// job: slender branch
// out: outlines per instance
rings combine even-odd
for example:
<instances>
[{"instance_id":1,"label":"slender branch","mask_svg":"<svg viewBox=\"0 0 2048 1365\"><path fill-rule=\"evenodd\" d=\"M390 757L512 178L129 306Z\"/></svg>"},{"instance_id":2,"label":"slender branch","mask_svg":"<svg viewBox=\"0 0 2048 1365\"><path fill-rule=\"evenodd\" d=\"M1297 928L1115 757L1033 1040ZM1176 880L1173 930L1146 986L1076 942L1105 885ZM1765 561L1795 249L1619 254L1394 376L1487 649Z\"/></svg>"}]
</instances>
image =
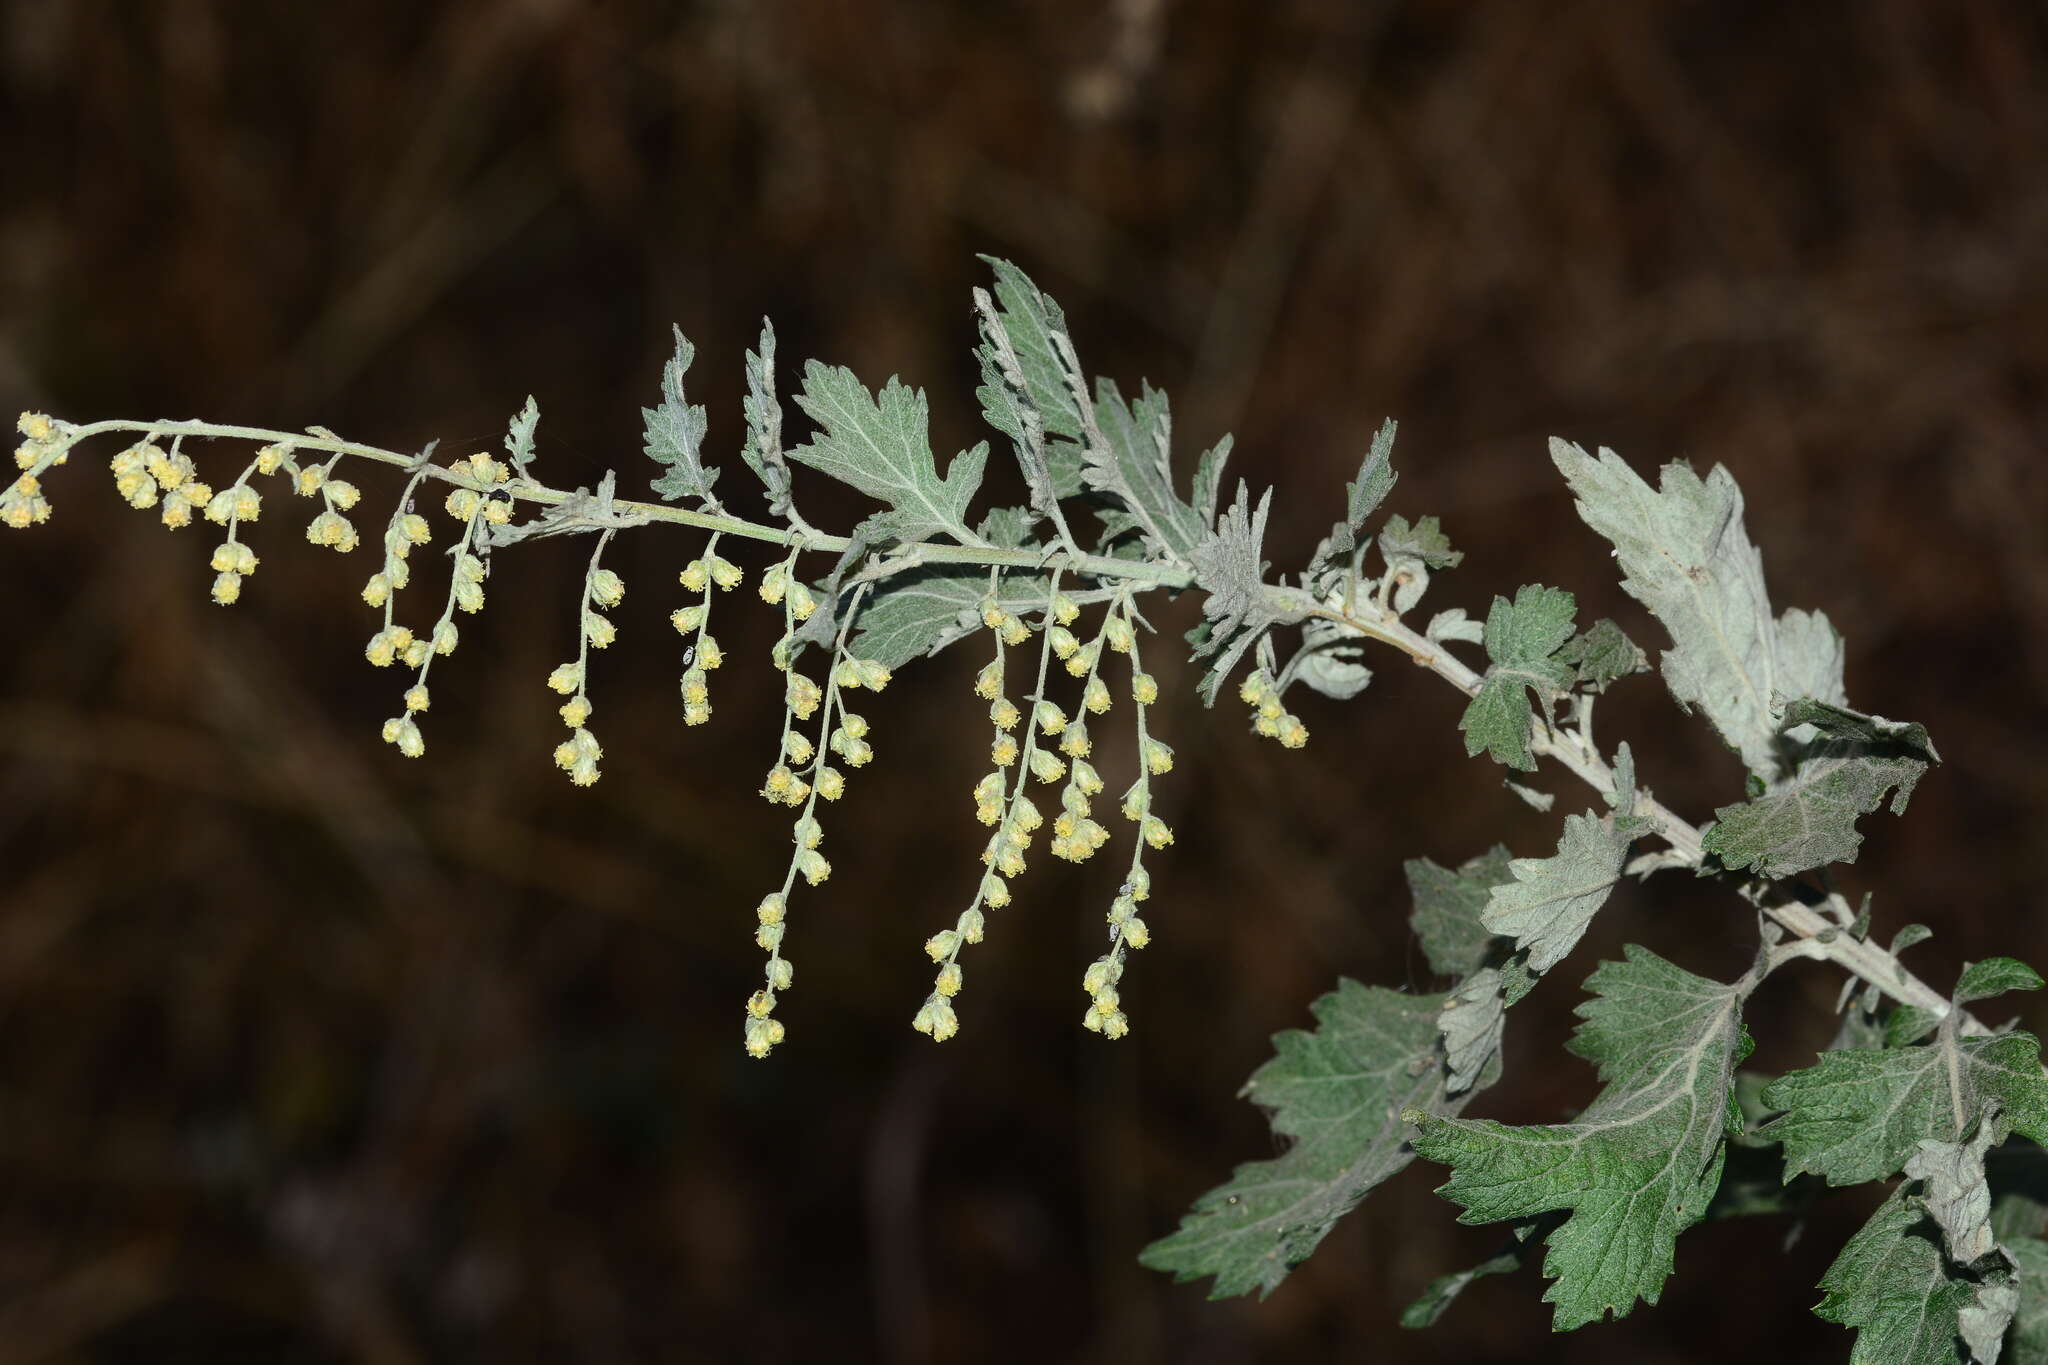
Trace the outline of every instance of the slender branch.
<instances>
[{"instance_id":1,"label":"slender branch","mask_svg":"<svg viewBox=\"0 0 2048 1365\"><path fill-rule=\"evenodd\" d=\"M1193 585L1193 572L1177 564L1058 552L1049 560L1042 547L1008 550L991 547L927 543L911 548L919 564L965 564L1040 569L1055 561L1069 571L1091 577L1138 581L1175 590ZM322 436L200 421L160 421L108 420L75 427L66 432L66 445L75 445L103 433L128 432L157 436L239 439L349 455L401 467L414 467L417 456ZM853 542L849 537L818 534L665 504L618 499L612 505L620 512L645 516L648 520L690 526L742 538L771 542L806 551L841 553ZM525 479L489 487L521 501L556 506L578 495L575 491L552 488ZM487 486L454 469L429 464L425 474L455 485L485 491Z\"/></svg>"}]
</instances>

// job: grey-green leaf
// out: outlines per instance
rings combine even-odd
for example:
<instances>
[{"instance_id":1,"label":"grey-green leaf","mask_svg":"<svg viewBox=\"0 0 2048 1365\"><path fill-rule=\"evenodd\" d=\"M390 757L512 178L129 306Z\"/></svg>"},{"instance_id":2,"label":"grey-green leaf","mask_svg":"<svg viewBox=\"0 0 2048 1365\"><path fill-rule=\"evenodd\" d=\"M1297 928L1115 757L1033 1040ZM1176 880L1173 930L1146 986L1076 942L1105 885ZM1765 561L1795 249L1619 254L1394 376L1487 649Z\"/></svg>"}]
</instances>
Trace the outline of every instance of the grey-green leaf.
<instances>
[{"instance_id":1,"label":"grey-green leaf","mask_svg":"<svg viewBox=\"0 0 2048 1365\"><path fill-rule=\"evenodd\" d=\"M1468 756L1484 751L1503 764L1524 772L1536 767L1527 745L1531 715L1525 693L1533 693L1544 706L1573 684L1573 669L1554 656L1571 634L1576 599L1568 591L1525 584L1512 603L1496 595L1485 629L1485 643L1492 665L1460 720Z\"/></svg>"},{"instance_id":2,"label":"grey-green leaf","mask_svg":"<svg viewBox=\"0 0 2048 1365\"><path fill-rule=\"evenodd\" d=\"M1265 566L1261 551L1271 498L1269 487L1254 512L1250 507L1247 487L1240 481L1236 501L1218 521L1215 530L1189 554L1198 586L1208 594L1201 607L1209 630L1193 657L1218 656L1199 688L1205 705L1212 705L1218 692L1246 651L1271 627L1297 618L1276 611L1268 602L1263 575Z\"/></svg>"},{"instance_id":3,"label":"grey-green leaf","mask_svg":"<svg viewBox=\"0 0 2048 1365\"><path fill-rule=\"evenodd\" d=\"M1962 1365L1958 1349L1959 1315L1976 1302L1978 1287L1955 1270L1942 1254L1937 1231L1918 1202L1896 1191L1851 1239L1819 1283L1826 1296L1814 1311L1820 1318L1857 1330L1850 1365Z\"/></svg>"},{"instance_id":4,"label":"grey-green leaf","mask_svg":"<svg viewBox=\"0 0 2048 1365\"><path fill-rule=\"evenodd\" d=\"M653 492L669 501L690 497L714 503L710 490L720 471L702 463L702 445L707 426L704 406L686 403L683 379L694 358L694 347L676 326L674 353L662 370L662 401L656 408L643 408L644 452L667 470L652 483Z\"/></svg>"},{"instance_id":5,"label":"grey-green leaf","mask_svg":"<svg viewBox=\"0 0 2048 1365\"><path fill-rule=\"evenodd\" d=\"M1446 997L1438 1018L1445 1052L1446 1092L1455 1096L1477 1085L1500 1053L1505 1021L1501 971L1491 967L1478 969Z\"/></svg>"},{"instance_id":6,"label":"grey-green leaf","mask_svg":"<svg viewBox=\"0 0 2048 1365\"><path fill-rule=\"evenodd\" d=\"M1631 944L1626 963L1604 963L1586 983L1597 995L1578 1008L1583 1019L1570 1050L1597 1063L1606 1087L1576 1121L1559 1126L1514 1127L1489 1120L1427 1117L1413 1145L1424 1158L1453 1167L1439 1192L1466 1210L1459 1221L1476 1224L1570 1209L1572 1215L1549 1234L1544 1273L1554 1280L1544 1298L1556 1305L1554 1325L1560 1332L1630 1310L1638 1299L1655 1304L1672 1269L1676 1235L1702 1218L1720 1179L1727 1136L1741 1128L1732 1092L1732 1072L1751 1046L1739 1020L1748 981L1729 985L1703 980Z\"/></svg>"},{"instance_id":7,"label":"grey-green leaf","mask_svg":"<svg viewBox=\"0 0 2048 1365\"><path fill-rule=\"evenodd\" d=\"M504 445L515 472L521 478L530 477L530 465L535 453L535 431L539 416L536 400L530 394L522 410L511 419Z\"/></svg>"},{"instance_id":8,"label":"grey-green leaf","mask_svg":"<svg viewBox=\"0 0 2048 1365\"><path fill-rule=\"evenodd\" d=\"M1597 460L1575 444L1552 438L1550 454L1572 488L1581 517L1614 545L1627 591L1655 613L1672 637L1661 663L1668 685L1683 707L1698 706L1753 773L1768 781L1777 773L1772 694L1803 695L1841 702L1840 644L1820 615L1789 611L1784 621L1773 621L1759 554L1742 524L1743 498L1733 478L1719 465L1703 480L1683 463L1668 464L1655 491L1612 451L1602 449Z\"/></svg>"},{"instance_id":9,"label":"grey-green leaf","mask_svg":"<svg viewBox=\"0 0 2048 1365\"><path fill-rule=\"evenodd\" d=\"M1990 1253L1997 1244L1990 1222L1992 1199L1985 1171L1985 1155L1996 1136L1994 1124L1985 1121L1971 1141L1955 1143L1923 1138L1903 1166L1906 1176L1923 1182L1922 1197L1929 1213L1941 1229L1951 1260L1967 1265Z\"/></svg>"},{"instance_id":10,"label":"grey-green leaf","mask_svg":"<svg viewBox=\"0 0 2048 1365\"><path fill-rule=\"evenodd\" d=\"M1513 881L1494 887L1482 920L1491 932L1513 938L1519 948L1526 950L1531 971L1547 972L1575 946L1621 876L1630 840L1616 825L1589 812L1568 817L1555 855L1541 859L1515 859L1510 865Z\"/></svg>"},{"instance_id":11,"label":"grey-green leaf","mask_svg":"<svg viewBox=\"0 0 2048 1365\"><path fill-rule=\"evenodd\" d=\"M1480 920L1493 888L1512 879L1509 850L1499 845L1451 870L1426 859L1414 859L1403 865L1414 905L1409 920L1433 971L1447 977L1463 977L1482 965L1495 936Z\"/></svg>"},{"instance_id":12,"label":"grey-green leaf","mask_svg":"<svg viewBox=\"0 0 2048 1365\"><path fill-rule=\"evenodd\" d=\"M1227 1183L1201 1196L1176 1231L1145 1248L1140 1262L1184 1280L1215 1276L1211 1298L1271 1290L1318 1245L1335 1221L1414 1158L1407 1142L1415 1130L1400 1117L1411 1110L1453 1111L1464 1099L1445 1100L1437 1047L1439 995L1408 995L1346 981L1313 1005L1318 1028L1275 1035L1276 1054L1249 1081L1243 1093L1271 1110L1274 1132L1293 1141L1279 1157L1240 1165Z\"/></svg>"},{"instance_id":13,"label":"grey-green leaf","mask_svg":"<svg viewBox=\"0 0 2048 1365\"><path fill-rule=\"evenodd\" d=\"M1397 423L1387 418L1376 433L1354 479L1346 484L1346 518L1334 524L1330 533L1318 546L1304 576L1317 592L1327 592L1330 585L1322 582L1324 576L1347 561L1357 549L1364 524L1389 494L1398 478L1391 465L1391 452L1397 433Z\"/></svg>"},{"instance_id":14,"label":"grey-green leaf","mask_svg":"<svg viewBox=\"0 0 2048 1365\"><path fill-rule=\"evenodd\" d=\"M781 443L782 410L775 379L775 338L770 321L764 317L757 350L747 352L745 359L748 391L742 402L749 435L742 451L742 459L764 484L772 516L785 517L794 514L791 475Z\"/></svg>"},{"instance_id":15,"label":"grey-green leaf","mask_svg":"<svg viewBox=\"0 0 2048 1365\"><path fill-rule=\"evenodd\" d=\"M2009 957L1997 957L1966 965L1960 974L1953 996L1957 1006L2018 990L2029 991L2041 989L2044 983L2042 977L2025 963Z\"/></svg>"},{"instance_id":16,"label":"grey-green leaf","mask_svg":"<svg viewBox=\"0 0 2048 1365\"><path fill-rule=\"evenodd\" d=\"M1573 667L1577 685L1589 687L1596 693L1603 693L1612 683L1625 676L1647 670L1646 656L1611 619L1603 618L1570 640L1559 650L1559 659Z\"/></svg>"},{"instance_id":17,"label":"grey-green leaf","mask_svg":"<svg viewBox=\"0 0 2048 1365\"><path fill-rule=\"evenodd\" d=\"M915 658L934 653L982 628L978 609L989 590L989 572L977 567L923 566L884 578L865 600L851 648L856 657L872 659L894 670ZM1044 609L1044 589L1036 578L1004 577L998 599L1004 609L1016 614ZM1103 593L1077 591L1069 594L1078 602L1097 600Z\"/></svg>"},{"instance_id":18,"label":"grey-green leaf","mask_svg":"<svg viewBox=\"0 0 2048 1365\"><path fill-rule=\"evenodd\" d=\"M1783 1143L1787 1175L1811 1171L1837 1186L1886 1179L1901 1170L1922 1139L1956 1141L1992 1100L1999 1104L1998 1122L2039 1142L2048 1135L2048 1081L2042 1077L2038 1040L2028 1033L2016 1032L1919 1046L1825 1052L1817 1065L1779 1077L1764 1091L1767 1104L1783 1112L1760 1132L1762 1137Z\"/></svg>"},{"instance_id":19,"label":"grey-green leaf","mask_svg":"<svg viewBox=\"0 0 2048 1365\"><path fill-rule=\"evenodd\" d=\"M1136 401L1128 405L1117 388L1109 379L1098 379L1093 411L1106 448L1089 441L1084 450L1083 479L1088 486L1122 500L1152 542L1183 556L1203 540L1209 528L1195 510L1180 501L1174 492L1170 462L1172 431L1167 395L1144 384Z\"/></svg>"},{"instance_id":20,"label":"grey-green leaf","mask_svg":"<svg viewBox=\"0 0 2048 1365\"><path fill-rule=\"evenodd\" d=\"M927 438L927 405L923 391L909 388L892 376L878 395L872 395L849 368L827 366L815 360L806 365L803 390L796 402L820 427L811 442L788 451L789 456L890 505L890 511L868 519L873 533L914 544L942 532L967 545L978 543L969 520L969 507L980 483L987 453L985 442L955 457L941 479Z\"/></svg>"},{"instance_id":21,"label":"grey-green leaf","mask_svg":"<svg viewBox=\"0 0 2048 1365\"><path fill-rule=\"evenodd\" d=\"M1514 1226L1508 1242L1499 1253L1471 1268L1439 1277L1431 1282L1417 1298L1404 1309L1400 1321L1404 1328L1419 1329L1434 1325L1462 1292L1476 1279L1511 1272L1518 1269L1527 1261L1539 1239L1561 1220L1554 1214L1521 1221Z\"/></svg>"},{"instance_id":22,"label":"grey-green leaf","mask_svg":"<svg viewBox=\"0 0 2048 1365\"><path fill-rule=\"evenodd\" d=\"M1919 778L1938 757L1923 727L1867 716L1817 700L1801 699L1784 708L1783 728L1810 727L1815 738L1799 746L1793 776L1755 799L1716 810L1716 821L1703 838L1703 846L1729 868L1752 869L1772 878L1790 876L1832 862L1854 862L1863 839L1854 822L1877 808L1895 788L1890 810L1902 814Z\"/></svg>"}]
</instances>

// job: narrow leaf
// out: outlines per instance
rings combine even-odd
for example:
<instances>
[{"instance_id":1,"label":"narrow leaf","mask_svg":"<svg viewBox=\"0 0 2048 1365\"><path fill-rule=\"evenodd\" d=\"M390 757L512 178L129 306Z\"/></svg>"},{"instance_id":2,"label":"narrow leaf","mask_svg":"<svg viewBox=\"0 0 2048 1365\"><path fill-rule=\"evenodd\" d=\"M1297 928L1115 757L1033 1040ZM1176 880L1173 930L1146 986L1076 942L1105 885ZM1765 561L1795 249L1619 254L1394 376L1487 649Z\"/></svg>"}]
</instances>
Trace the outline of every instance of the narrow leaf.
<instances>
[{"instance_id":1,"label":"narrow leaf","mask_svg":"<svg viewBox=\"0 0 2048 1365\"><path fill-rule=\"evenodd\" d=\"M702 463L702 446L707 424L705 408L685 402L684 377L694 358L694 348L677 326L674 330L675 350L662 372L662 401L657 408L643 408L644 452L667 470L651 484L654 492L667 501L696 497L710 504L715 503L710 490L720 471Z\"/></svg>"},{"instance_id":2,"label":"narrow leaf","mask_svg":"<svg viewBox=\"0 0 2048 1365\"><path fill-rule=\"evenodd\" d=\"M1121 499L1152 542L1183 556L1205 538L1208 523L1174 494L1170 464L1171 422L1167 395L1144 384L1136 401L1128 405L1117 388L1109 379L1098 379L1093 412L1106 447L1089 442L1084 451L1083 479L1088 486Z\"/></svg>"},{"instance_id":3,"label":"narrow leaf","mask_svg":"<svg viewBox=\"0 0 2048 1365\"><path fill-rule=\"evenodd\" d=\"M504 445L517 477L530 478L530 465L535 453L535 431L539 416L536 399L529 395L522 410L511 419Z\"/></svg>"},{"instance_id":4,"label":"narrow leaf","mask_svg":"<svg viewBox=\"0 0 2048 1365\"><path fill-rule=\"evenodd\" d=\"M771 323L764 317L757 350L746 352L747 395L743 398L743 411L749 434L741 456L765 487L772 516L787 517L794 513L791 475L781 443L782 410L775 379L775 338Z\"/></svg>"},{"instance_id":5,"label":"narrow leaf","mask_svg":"<svg viewBox=\"0 0 2048 1365\"><path fill-rule=\"evenodd\" d=\"M1966 965L1961 972L1954 994L1955 1004L1959 1006L2016 990L2031 991L2041 989L2044 983L2040 975L2025 963L2005 956Z\"/></svg>"},{"instance_id":6,"label":"narrow leaf","mask_svg":"<svg viewBox=\"0 0 2048 1365\"><path fill-rule=\"evenodd\" d=\"M1358 549L1362 527L1388 495L1398 478L1391 466L1391 453L1397 433L1397 423L1388 418L1377 431L1354 479L1346 484L1346 518L1334 524L1312 557L1304 578L1319 592L1328 592L1334 584L1322 580L1337 568L1348 568L1348 561Z\"/></svg>"}]
</instances>

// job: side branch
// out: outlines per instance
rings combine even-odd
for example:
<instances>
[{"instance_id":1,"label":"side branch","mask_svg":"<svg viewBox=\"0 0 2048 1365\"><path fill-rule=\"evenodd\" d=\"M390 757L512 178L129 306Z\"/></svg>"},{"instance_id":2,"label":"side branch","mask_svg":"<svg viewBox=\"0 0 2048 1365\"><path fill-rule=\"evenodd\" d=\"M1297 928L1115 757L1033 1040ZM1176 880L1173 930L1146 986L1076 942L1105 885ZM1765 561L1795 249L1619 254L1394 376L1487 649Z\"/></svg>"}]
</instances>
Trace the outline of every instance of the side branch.
<instances>
[{"instance_id":1,"label":"side branch","mask_svg":"<svg viewBox=\"0 0 2048 1365\"><path fill-rule=\"evenodd\" d=\"M1782 888L1759 901L1761 911L1796 937L1801 954L1834 962L1897 1001L1943 1017L1950 1011L1950 1000L1907 969L1892 953L1847 931L1853 916L1839 893L1829 894L1826 904L1835 914L1827 915ZM1419 666L1426 667L1469 697L1480 691L1482 676L1435 642L1410 629L1391 613L1374 612L1363 602L1350 613L1316 603L1307 593L1293 592L1291 606L1398 648ZM1615 781L1611 767L1580 735L1546 723L1530 738L1531 753L1553 758L1600 793L1613 794ZM1686 865L1697 867L1704 861L1702 830L1648 794L1638 792L1634 806ZM1966 1011L1957 1022L1964 1036L1987 1035L1992 1030Z\"/></svg>"}]
</instances>

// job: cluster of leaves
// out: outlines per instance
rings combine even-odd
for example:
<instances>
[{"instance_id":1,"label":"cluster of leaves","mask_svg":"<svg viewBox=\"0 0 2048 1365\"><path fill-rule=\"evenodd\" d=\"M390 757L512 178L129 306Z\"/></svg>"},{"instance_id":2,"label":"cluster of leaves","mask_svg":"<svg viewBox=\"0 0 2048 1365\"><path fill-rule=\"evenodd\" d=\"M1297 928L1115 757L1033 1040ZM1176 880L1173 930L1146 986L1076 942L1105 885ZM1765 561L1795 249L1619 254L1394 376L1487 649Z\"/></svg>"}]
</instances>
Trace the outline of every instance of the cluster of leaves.
<instances>
[{"instance_id":1,"label":"cluster of leaves","mask_svg":"<svg viewBox=\"0 0 2048 1365\"><path fill-rule=\"evenodd\" d=\"M1115 993L1127 951L1146 945L1144 852L1173 842L1151 808L1149 782L1173 764L1143 718L1158 686L1137 662L1138 593L1194 591L1202 618L1186 637L1209 705L1237 675L1254 731L1296 747L1308 734L1285 700L1294 686L1348 701L1370 686L1367 644L1391 646L1463 690L1466 750L1525 775L1549 757L1592 785L1601 803L1564 816L1553 851L1530 858L1495 847L1454 869L1411 862L1412 927L1444 989L1420 996L1342 981L1245 1085L1289 1145L1210 1192L1142 1260L1183 1279L1213 1276L1216 1295L1272 1291L1368 1193L1419 1157L1449 1169L1440 1191L1470 1222L1510 1225L1499 1255L1434 1282L1403 1318L1425 1326L1475 1281L1541 1258L1559 1330L1657 1302L1682 1231L1705 1218L1797 1210L1823 1186L1900 1181L1824 1278L1820 1315L1856 1329L1856 1361L2048 1360L2048 1156L2048 1084L2031 1034L1983 1029L1967 1005L2041 980L2008 958L1971 965L1944 999L1897 962L1910 931L1883 949L1825 879L1827 866L1856 859L1862 815L1904 805L1937 754L1924 728L1858 712L1847 702L1841 638L1819 612L1773 612L1733 477L1671 464L1653 488L1617 456L1555 441L1550 452L1586 523L1612 544L1624 586L1670 637L1657 663L1679 708L1701 713L1743 767L1743 794L1695 829L1641 787L1631 747L1596 744L1592 714L1607 690L1650 664L1616 622L1579 627L1573 594L1535 583L1494 598L1482 621L1453 606L1408 623L1437 577L1461 563L1436 517L1377 516L1394 487L1392 422L1371 441L1337 519L1298 572L1274 575L1264 546L1272 491L1224 490L1227 437L1178 475L1167 396L1085 376L1061 309L1015 266L993 260L993 290L975 290L981 410L1015 458L1027 501L974 513L992 452L984 441L941 464L930 447L926 396L893 378L874 391L847 369L809 361L793 400L814 426L808 442L784 447L773 329L746 358L744 462L759 480L770 520L736 516L715 493L705 412L684 393L694 350L680 332L644 429L659 504L547 488L532 475L538 412L531 399L510 425L506 465L481 454L447 468L339 440L185 423L71 424L25 415L9 521L27 526L50 515L40 478L84 438L116 429L174 438L115 458L129 500L190 480L177 440L226 435L272 442L221 503L231 543L215 556L235 595L254 562L233 540L235 519L256 516L246 479L282 468L329 503L319 543L354 546L330 470L345 455L405 465L412 473L366 600L385 611L371 661L402 657L422 670L387 738L416 755L430 646L454 648L450 611L481 606L486 553L536 535L598 532L579 604L579 656L551 676L573 734L556 758L578 783L598 778L586 666L625 587L599 560L619 529L664 520L710 533L679 579L698 600L671 618L691 641L682 690L687 723L708 719L713 588L732 589L744 572L716 552L723 535L778 544L786 555L759 583L786 623L772 663L787 674L788 716L763 796L797 808L789 877L756 910L767 984L748 1001L747 1049L763 1056L784 1036L774 1005L794 976L782 950L793 883L828 876L818 809L874 751L844 693L886 685L894 669L978 635L996 650L976 682L995 726L992 771L973 790L977 814L997 827L969 907L924 946L940 970L914 1026L939 1040L956 1033L961 947L979 941L1041 818L1025 784L1067 780L1053 851L1080 861L1108 837L1089 806L1100 787L1083 718L1110 707L1102 651L1128 654L1139 772L1121 807L1138 832L1109 913L1113 950L1087 968L1088 1027L1113 1038L1129 1030ZM1706 979L1637 946L1592 970L1571 1051L1595 1066L1602 1090L1571 1122L1525 1126L1465 1114L1500 1076L1508 1012L1568 959L1623 877L1679 868L1723 881L1760 914L1756 963L1731 983ZM1778 966L1812 957L1848 968L1838 1045L1808 1068L1772 1078L1746 1073L1745 1002ZM461 523L448 611L426 640L392 624L407 546L428 539L411 492L428 475L457 485L447 505ZM822 534L797 512L792 465L827 475L882 505L843 536ZM1005 689L1004 654L1038 635L1038 680L1020 708ZM1053 658L1083 683L1073 717L1047 696ZM829 654L822 685L796 670L810 648ZM332 454L314 475L289 462L295 448ZM1508 786L1543 811L1556 799L1508 778ZM829 571L797 573L804 554L830 556ZM1092 640L1069 629L1100 604Z\"/></svg>"}]
</instances>

